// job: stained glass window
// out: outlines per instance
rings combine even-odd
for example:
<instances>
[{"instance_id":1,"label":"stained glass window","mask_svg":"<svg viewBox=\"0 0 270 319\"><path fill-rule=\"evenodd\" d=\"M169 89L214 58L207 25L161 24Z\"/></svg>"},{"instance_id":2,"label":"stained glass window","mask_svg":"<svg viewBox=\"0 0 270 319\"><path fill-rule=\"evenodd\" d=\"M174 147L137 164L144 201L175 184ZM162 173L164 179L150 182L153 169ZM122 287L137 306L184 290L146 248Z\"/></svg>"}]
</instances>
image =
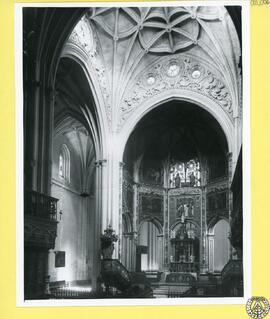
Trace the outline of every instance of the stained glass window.
<instances>
[{"instance_id":1,"label":"stained glass window","mask_svg":"<svg viewBox=\"0 0 270 319\"><path fill-rule=\"evenodd\" d=\"M59 176L64 177L63 161L63 157L62 153L60 153L59 158Z\"/></svg>"},{"instance_id":2,"label":"stained glass window","mask_svg":"<svg viewBox=\"0 0 270 319\"><path fill-rule=\"evenodd\" d=\"M191 159L191 160L184 162L174 162L170 167L170 179L169 183L171 188L190 187L196 187L201 185L200 179L201 177L200 169L200 165L199 161L195 159Z\"/></svg>"},{"instance_id":3,"label":"stained glass window","mask_svg":"<svg viewBox=\"0 0 270 319\"><path fill-rule=\"evenodd\" d=\"M69 182L70 180L70 153L68 147L64 144L63 143L59 156L59 176Z\"/></svg>"}]
</instances>

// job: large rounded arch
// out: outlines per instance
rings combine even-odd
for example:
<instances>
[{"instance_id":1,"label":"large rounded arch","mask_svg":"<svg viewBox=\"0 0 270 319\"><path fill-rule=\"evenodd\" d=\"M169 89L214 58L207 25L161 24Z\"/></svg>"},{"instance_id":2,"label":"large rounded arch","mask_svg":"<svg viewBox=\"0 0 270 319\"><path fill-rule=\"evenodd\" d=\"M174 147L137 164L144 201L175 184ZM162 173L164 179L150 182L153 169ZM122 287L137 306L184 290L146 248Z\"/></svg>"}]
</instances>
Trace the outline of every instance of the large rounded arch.
<instances>
[{"instance_id":1,"label":"large rounded arch","mask_svg":"<svg viewBox=\"0 0 270 319\"><path fill-rule=\"evenodd\" d=\"M230 224L226 218L220 218L212 220L209 226L208 233L208 238L209 260L209 270L212 272L221 272L224 267L229 260L230 256L230 242L229 238L230 234Z\"/></svg>"},{"instance_id":2,"label":"large rounded arch","mask_svg":"<svg viewBox=\"0 0 270 319\"><path fill-rule=\"evenodd\" d=\"M163 231L162 225L160 221L157 218L145 217L143 218L142 218L139 224L138 232L140 232L140 230L142 226L143 223L151 222L156 228L158 231L158 235L162 235Z\"/></svg>"},{"instance_id":3,"label":"large rounded arch","mask_svg":"<svg viewBox=\"0 0 270 319\"><path fill-rule=\"evenodd\" d=\"M121 130L121 139L119 149L119 158L123 159L124 150L129 137L136 126L145 115L156 108L166 103L174 100L191 102L210 113L216 120L222 128L227 140L228 147L228 151L234 154L236 153L236 147L234 139L234 126L232 122L228 117L225 112L219 105L209 98L201 94L189 91L189 90L172 89L162 93L144 102L128 119Z\"/></svg>"},{"instance_id":4,"label":"large rounded arch","mask_svg":"<svg viewBox=\"0 0 270 319\"><path fill-rule=\"evenodd\" d=\"M101 159L104 157L107 152L107 144L106 139L108 136L108 124L106 120L106 115L105 106L103 102L103 98L98 86L93 83L97 83L93 70L91 70L90 66L87 62L86 57L82 53L77 46L73 44L67 43L64 47L63 52L61 56L62 59L69 59L78 65L82 72L86 82L89 88L93 101L93 111L91 112L86 104L83 109L84 120L87 121L88 126L96 141L97 157ZM58 65L59 68L60 61Z\"/></svg>"},{"instance_id":5,"label":"large rounded arch","mask_svg":"<svg viewBox=\"0 0 270 319\"><path fill-rule=\"evenodd\" d=\"M154 219L150 219L146 218L141 221L139 226L138 233L138 239L139 247L143 247L145 248L139 257L137 253L137 259L139 259L141 266L140 264L141 271L156 271L160 269L162 261L161 258L160 242L159 237L161 234L162 226L158 221Z\"/></svg>"}]
</instances>

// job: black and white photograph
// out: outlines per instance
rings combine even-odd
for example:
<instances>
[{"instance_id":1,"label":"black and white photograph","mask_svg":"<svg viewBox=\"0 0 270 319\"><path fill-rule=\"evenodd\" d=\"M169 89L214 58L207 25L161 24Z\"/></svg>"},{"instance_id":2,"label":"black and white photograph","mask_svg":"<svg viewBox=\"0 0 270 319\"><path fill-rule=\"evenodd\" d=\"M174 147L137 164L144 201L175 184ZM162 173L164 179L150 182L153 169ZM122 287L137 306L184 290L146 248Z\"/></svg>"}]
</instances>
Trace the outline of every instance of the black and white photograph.
<instances>
[{"instance_id":1,"label":"black and white photograph","mask_svg":"<svg viewBox=\"0 0 270 319\"><path fill-rule=\"evenodd\" d=\"M245 120L243 75L247 71L243 62L242 27L244 18L242 5L212 5L210 1L198 7L190 1L188 7L177 3L104 3L76 6L21 5L21 80L22 99L17 107L21 110L22 129L19 138L22 155L21 209L17 225L22 236L19 260L21 276L20 287L23 301L70 302L94 300L104 305L123 300L127 304L133 300L153 300L163 303L205 300L243 298L245 289L244 246L250 242L244 239L243 185L242 150L245 146L243 130Z\"/></svg>"}]
</instances>

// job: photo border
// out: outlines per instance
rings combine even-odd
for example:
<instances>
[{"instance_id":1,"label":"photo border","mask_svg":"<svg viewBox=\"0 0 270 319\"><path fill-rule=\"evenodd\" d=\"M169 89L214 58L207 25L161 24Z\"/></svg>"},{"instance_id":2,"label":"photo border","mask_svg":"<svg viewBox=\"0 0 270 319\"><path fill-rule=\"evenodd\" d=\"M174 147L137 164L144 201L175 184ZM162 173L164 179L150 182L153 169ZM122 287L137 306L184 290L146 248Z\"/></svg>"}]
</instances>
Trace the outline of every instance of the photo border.
<instances>
[{"instance_id":1,"label":"photo border","mask_svg":"<svg viewBox=\"0 0 270 319\"><path fill-rule=\"evenodd\" d=\"M250 34L250 7L248 2L244 0L237 1L186 1L164 2L87 2L25 3L15 3L15 40L16 104L16 257L17 278L16 301L16 305L20 307L39 307L86 306L128 306L177 305L213 305L236 304L244 304L251 295L251 186L250 145L251 141L250 136ZM243 128L243 136L242 140L243 150L243 275L244 297L216 297L172 298L165 299L161 298L151 299L69 299L60 300L58 299L42 300L24 300L23 281L24 240L23 227L24 222L23 215L23 119L23 88L22 33L22 8L27 7L78 7L139 6L143 7L150 6L175 6L178 5L186 5L221 6L225 5L234 6L238 5L242 7L242 49L243 69L242 73L243 85L243 90L242 94L243 100L242 106L243 112L242 118Z\"/></svg>"}]
</instances>

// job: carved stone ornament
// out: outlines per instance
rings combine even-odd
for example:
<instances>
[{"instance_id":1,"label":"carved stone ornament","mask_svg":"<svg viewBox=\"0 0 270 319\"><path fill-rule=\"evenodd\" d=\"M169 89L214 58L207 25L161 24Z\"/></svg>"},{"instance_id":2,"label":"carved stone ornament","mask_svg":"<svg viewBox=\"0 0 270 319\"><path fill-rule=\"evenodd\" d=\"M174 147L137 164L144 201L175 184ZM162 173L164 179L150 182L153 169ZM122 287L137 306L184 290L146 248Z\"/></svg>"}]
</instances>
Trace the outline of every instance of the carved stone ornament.
<instances>
[{"instance_id":1,"label":"carved stone ornament","mask_svg":"<svg viewBox=\"0 0 270 319\"><path fill-rule=\"evenodd\" d=\"M100 89L104 100L105 108L109 124L110 123L111 123L112 116L111 95L109 89L109 84L108 77L106 74L106 70L103 63L100 53L100 48L97 46L95 50L89 54L89 58L88 62L91 66L95 73L98 80Z\"/></svg>"},{"instance_id":2,"label":"carved stone ornament","mask_svg":"<svg viewBox=\"0 0 270 319\"><path fill-rule=\"evenodd\" d=\"M86 20L84 16L77 24L72 32L68 41L75 43L81 47L84 51L89 53L95 49L95 43L93 37L93 33L87 20Z\"/></svg>"},{"instance_id":3,"label":"carved stone ornament","mask_svg":"<svg viewBox=\"0 0 270 319\"><path fill-rule=\"evenodd\" d=\"M210 183L206 186L206 192L209 193L213 193L222 191L227 190L228 190L229 186L229 183L228 178L224 178L222 179L218 179Z\"/></svg>"},{"instance_id":4,"label":"carved stone ornament","mask_svg":"<svg viewBox=\"0 0 270 319\"><path fill-rule=\"evenodd\" d=\"M127 89L126 92L128 92L124 97L122 101L120 110L121 114L119 129L134 110L147 100L164 92L173 89L180 89L192 91L208 97L220 105L220 106L228 115L232 120L232 98L228 89L222 80L213 71L202 65L193 58L187 58L183 59L179 57L173 58L164 58L149 68L144 72L138 75L135 81L135 84L131 90Z\"/></svg>"},{"instance_id":5,"label":"carved stone ornament","mask_svg":"<svg viewBox=\"0 0 270 319\"><path fill-rule=\"evenodd\" d=\"M80 47L86 54L88 58L87 62L91 68L94 72L98 81L101 92L104 99L105 107L109 123L111 122L111 102L110 100L111 96L109 92L109 85L108 78L106 74L106 70L104 64L98 39L96 35L91 27L89 20L84 16L78 23L69 37L68 42L72 43Z\"/></svg>"},{"instance_id":6,"label":"carved stone ornament","mask_svg":"<svg viewBox=\"0 0 270 319\"><path fill-rule=\"evenodd\" d=\"M199 195L201 194L201 190L200 188L188 187L185 187L181 188L177 188L169 189L168 194L169 192L169 196L174 195Z\"/></svg>"},{"instance_id":7,"label":"carved stone ornament","mask_svg":"<svg viewBox=\"0 0 270 319\"><path fill-rule=\"evenodd\" d=\"M43 247L49 249L53 249L55 245L55 241L57 234L57 222L55 221L46 220L31 216L25 216L24 223L24 238L26 245L30 245L38 247Z\"/></svg>"},{"instance_id":8,"label":"carved stone ornament","mask_svg":"<svg viewBox=\"0 0 270 319\"><path fill-rule=\"evenodd\" d=\"M146 185L140 185L138 188L138 192L140 193L147 194L164 195L164 189L163 189L159 187L150 186Z\"/></svg>"}]
</instances>

